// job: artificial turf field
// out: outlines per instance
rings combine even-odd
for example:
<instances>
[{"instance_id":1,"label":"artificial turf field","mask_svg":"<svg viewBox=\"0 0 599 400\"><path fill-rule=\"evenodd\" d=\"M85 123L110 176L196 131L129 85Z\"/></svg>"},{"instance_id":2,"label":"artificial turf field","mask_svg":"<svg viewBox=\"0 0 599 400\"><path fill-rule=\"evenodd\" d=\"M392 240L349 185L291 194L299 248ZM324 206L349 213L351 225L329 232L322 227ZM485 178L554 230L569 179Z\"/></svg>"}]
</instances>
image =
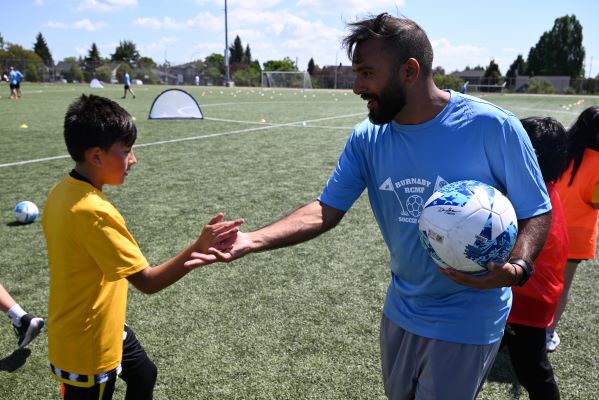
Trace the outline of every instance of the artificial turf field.
<instances>
[{"instance_id":1,"label":"artificial turf field","mask_svg":"<svg viewBox=\"0 0 599 400\"><path fill-rule=\"evenodd\" d=\"M366 117L366 103L349 91L313 90L266 90L255 88L183 87L197 99L206 118L201 121L148 121L149 106L164 86L135 86L136 99L122 99L122 85L106 85L104 89L91 89L86 85L61 85L23 84L23 97L17 101L8 100L8 84L0 86L0 281L28 312L47 317L48 275L45 246L40 219L29 225L15 225L12 209L21 199L36 202L42 214L47 191L72 167L62 137L62 120L68 104L82 93L96 93L118 101L137 119L138 135L135 150L138 162L122 187L105 187L108 198L119 208L149 261L155 265L176 254L195 238L211 216L222 210L228 218L245 217L244 231L258 228L316 198L336 163L353 125ZM228 264L214 264L193 272L171 287L150 297L130 288L127 320L159 369L155 399L384 399L379 365L378 336L380 313L388 280L388 254L364 193L337 228L319 238L297 246L252 255ZM563 344L550 356L563 399L599 399L599 293L599 264L588 261L579 267L569 305L558 329ZM18 350L9 319L0 320L0 399L59 399L59 387L47 369L45 331L24 350ZM599 96L541 96L504 94L483 97L521 116L553 116L568 127L585 107L599 104ZM515 383L506 355L501 352L479 399L528 399L526 392ZM115 399L124 396L124 382L118 381Z\"/></svg>"}]
</instances>

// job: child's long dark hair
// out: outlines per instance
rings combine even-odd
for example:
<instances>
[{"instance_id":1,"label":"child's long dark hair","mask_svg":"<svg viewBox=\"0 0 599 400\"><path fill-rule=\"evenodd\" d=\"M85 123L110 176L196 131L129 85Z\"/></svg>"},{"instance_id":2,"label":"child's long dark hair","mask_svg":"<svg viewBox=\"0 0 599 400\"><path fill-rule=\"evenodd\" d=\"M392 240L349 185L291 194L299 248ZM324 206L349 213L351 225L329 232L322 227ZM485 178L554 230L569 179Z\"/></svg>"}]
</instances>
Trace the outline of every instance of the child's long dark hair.
<instances>
[{"instance_id":1,"label":"child's long dark hair","mask_svg":"<svg viewBox=\"0 0 599 400\"><path fill-rule=\"evenodd\" d=\"M599 152L599 106L591 106L583 111L568 132L569 147L568 150L568 165L573 161L573 168L568 185L571 186L575 178L575 176L582 162L585 149L589 148Z\"/></svg>"}]
</instances>

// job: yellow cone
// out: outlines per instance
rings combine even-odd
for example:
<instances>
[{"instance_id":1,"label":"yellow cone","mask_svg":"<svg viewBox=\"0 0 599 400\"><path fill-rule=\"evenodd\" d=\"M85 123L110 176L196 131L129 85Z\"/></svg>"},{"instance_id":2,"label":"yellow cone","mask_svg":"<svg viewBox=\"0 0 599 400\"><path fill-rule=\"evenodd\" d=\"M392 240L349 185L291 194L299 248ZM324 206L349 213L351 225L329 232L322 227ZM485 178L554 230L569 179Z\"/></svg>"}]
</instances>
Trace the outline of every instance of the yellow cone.
<instances>
[{"instance_id":1,"label":"yellow cone","mask_svg":"<svg viewBox=\"0 0 599 400\"><path fill-rule=\"evenodd\" d=\"M29 127L28 126L27 124L21 124L20 127L21 128L25 129Z\"/></svg>"}]
</instances>

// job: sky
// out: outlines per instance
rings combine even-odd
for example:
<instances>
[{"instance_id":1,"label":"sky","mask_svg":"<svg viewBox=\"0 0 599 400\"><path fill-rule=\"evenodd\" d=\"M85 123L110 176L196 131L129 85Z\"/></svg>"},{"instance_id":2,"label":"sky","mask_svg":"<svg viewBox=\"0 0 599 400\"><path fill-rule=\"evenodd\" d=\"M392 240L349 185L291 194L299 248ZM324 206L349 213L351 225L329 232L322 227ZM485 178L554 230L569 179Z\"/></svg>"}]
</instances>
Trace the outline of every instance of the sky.
<instances>
[{"instance_id":1,"label":"sky","mask_svg":"<svg viewBox=\"0 0 599 400\"><path fill-rule=\"evenodd\" d=\"M381 12L404 16L414 20L426 31L433 45L435 66L443 67L447 73L467 67L486 66L493 60L499 65L501 74L505 74L519 53L526 59L531 47L535 46L543 33L552 29L555 19L574 14L583 27L583 45L586 51L585 76L596 76L599 72L599 0L451 0L227 0L228 44L238 35L244 47L249 44L252 58L263 63L270 60L280 60L287 57L296 62L299 70L306 70L311 57L318 66L351 64L340 44L348 23ZM70 56L86 56L92 44L96 44L102 57L109 57L122 40L133 41L142 56L150 57L160 65L166 60L174 65L204 58L213 53L225 54L225 0L20 0L9 7L11 13L1 13L0 33L6 41L31 49L39 32L44 36L55 62Z\"/></svg>"}]
</instances>

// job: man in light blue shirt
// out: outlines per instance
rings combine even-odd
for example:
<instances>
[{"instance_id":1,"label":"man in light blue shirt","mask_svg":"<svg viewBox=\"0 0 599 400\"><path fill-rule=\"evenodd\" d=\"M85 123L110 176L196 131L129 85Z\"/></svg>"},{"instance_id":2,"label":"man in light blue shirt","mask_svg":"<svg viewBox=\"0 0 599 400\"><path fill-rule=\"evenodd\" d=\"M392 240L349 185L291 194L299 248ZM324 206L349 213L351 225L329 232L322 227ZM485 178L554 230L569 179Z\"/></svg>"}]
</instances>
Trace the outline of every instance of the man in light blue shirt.
<instances>
[{"instance_id":1,"label":"man in light blue shirt","mask_svg":"<svg viewBox=\"0 0 599 400\"><path fill-rule=\"evenodd\" d=\"M357 76L352 90L368 102L369 117L354 128L336 167L318 199L266 227L247 233L240 232L230 253L213 252L212 256L227 262L250 253L291 245L311 239L336 226L366 188L374 215L390 252L391 278L382 314L380 344L385 392L390 399L463 400L474 399L479 392L497 353L511 303L511 286L524 284L532 272L533 262L543 246L551 221L551 205L530 141L518 119L511 113L478 98L436 88L432 76L432 47L425 32L413 21L384 14L350 24L350 33L343 41ZM466 179L477 180L493 186L509 196L518 217L519 234L509 262L489 263L485 275L475 275L437 267L419 241L418 221L424 201L439 187L449 182ZM212 262L211 257L197 254L187 264L192 265Z\"/></svg>"},{"instance_id":2,"label":"man in light blue shirt","mask_svg":"<svg viewBox=\"0 0 599 400\"><path fill-rule=\"evenodd\" d=\"M128 91L132 96L135 100L136 97L134 93L131 88L131 81L129 73L126 70L123 78L124 82L124 94L122 98L125 99L127 95Z\"/></svg>"},{"instance_id":3,"label":"man in light blue shirt","mask_svg":"<svg viewBox=\"0 0 599 400\"><path fill-rule=\"evenodd\" d=\"M8 75L9 84L11 93L10 95L10 99L19 99L22 95L20 84L23 78L23 74L18 70L11 66L10 71Z\"/></svg>"}]
</instances>

